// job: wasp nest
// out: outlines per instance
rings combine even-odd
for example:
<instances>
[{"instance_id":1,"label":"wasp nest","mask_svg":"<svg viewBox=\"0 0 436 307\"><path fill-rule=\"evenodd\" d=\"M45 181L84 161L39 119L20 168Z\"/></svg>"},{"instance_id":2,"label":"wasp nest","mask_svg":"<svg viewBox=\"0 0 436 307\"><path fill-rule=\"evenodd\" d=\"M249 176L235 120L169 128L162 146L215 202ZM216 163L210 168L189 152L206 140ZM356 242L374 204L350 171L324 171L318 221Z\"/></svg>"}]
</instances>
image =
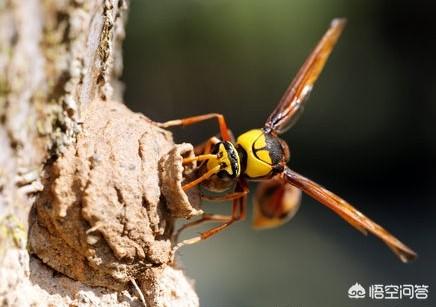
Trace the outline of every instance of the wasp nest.
<instances>
[{"instance_id":1,"label":"wasp nest","mask_svg":"<svg viewBox=\"0 0 436 307\"><path fill-rule=\"evenodd\" d=\"M171 134L157 127L143 115L133 113L121 104L110 102L94 102L85 113L83 126L75 145L70 146L55 162L45 168L44 189L36 201L30 223L29 241L30 249L45 263L57 271L91 286L100 286L117 290L125 289L132 279L138 280L148 302L154 305L161 290L156 282L170 266L173 246L170 239L173 231L173 222L176 217L189 217L200 214L198 190L194 189L187 196L180 187L183 176L182 156L192 155L192 148L190 144L174 145ZM170 295L177 296L177 285Z\"/></svg>"}]
</instances>

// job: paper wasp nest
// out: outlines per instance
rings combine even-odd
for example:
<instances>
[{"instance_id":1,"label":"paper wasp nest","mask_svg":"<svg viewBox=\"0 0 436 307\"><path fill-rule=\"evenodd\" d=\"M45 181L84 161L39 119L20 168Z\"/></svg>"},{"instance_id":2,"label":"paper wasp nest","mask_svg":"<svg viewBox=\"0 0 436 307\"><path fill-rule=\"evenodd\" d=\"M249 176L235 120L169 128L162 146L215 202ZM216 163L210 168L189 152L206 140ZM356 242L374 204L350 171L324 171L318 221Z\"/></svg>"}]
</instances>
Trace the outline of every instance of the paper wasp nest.
<instances>
[{"instance_id":1,"label":"paper wasp nest","mask_svg":"<svg viewBox=\"0 0 436 307\"><path fill-rule=\"evenodd\" d=\"M76 144L71 146L53 163L46 168L43 185L44 189L36 201L30 223L29 242L31 251L52 268L72 278L92 286L101 286L117 290L124 289L132 278L140 282L145 294L153 299L149 292L163 290L148 288L160 275L170 261L172 244L170 240L175 217L189 217L200 213L198 192L194 188L189 198L181 188L183 168L181 164L182 156L192 154L191 144L174 145L171 134L155 126L143 115L133 113L121 104L110 102L94 102L84 116L84 122Z\"/></svg>"}]
</instances>

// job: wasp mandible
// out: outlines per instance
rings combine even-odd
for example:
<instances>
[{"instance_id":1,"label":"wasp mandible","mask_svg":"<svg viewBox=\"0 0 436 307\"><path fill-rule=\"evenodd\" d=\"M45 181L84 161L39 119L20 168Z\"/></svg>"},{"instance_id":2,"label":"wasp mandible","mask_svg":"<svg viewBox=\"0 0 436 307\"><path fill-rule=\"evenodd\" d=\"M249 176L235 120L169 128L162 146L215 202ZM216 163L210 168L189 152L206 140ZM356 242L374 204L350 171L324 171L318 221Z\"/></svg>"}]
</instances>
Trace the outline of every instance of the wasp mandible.
<instances>
[{"instance_id":1,"label":"wasp mandible","mask_svg":"<svg viewBox=\"0 0 436 307\"><path fill-rule=\"evenodd\" d=\"M416 254L382 227L364 215L343 199L316 183L290 169L287 165L290 158L289 146L278 136L291 128L302 111L305 103L332 50L343 30L346 22L343 18L333 19L327 31L306 60L289 86L275 109L268 118L263 128L250 130L240 135L235 141L230 133L223 115L214 113L170 121L157 124L165 128L179 125L186 126L210 119L217 119L220 131L220 138L213 137L203 144L196 148L196 156L184 159L183 164L199 161L199 177L184 185L183 190L188 190L200 184L207 189L214 192L223 192L225 195L213 196L205 196L203 198L222 201L233 200L232 212L231 216L212 214L204 214L199 220L186 224L179 229L178 233L184 229L209 221L222 223L190 239L182 241L179 245L195 243L210 237L226 228L236 221L243 219L246 213L246 204L248 189L247 180L260 181L255 195L254 226L262 228L279 226L293 217L299 207L302 191L329 208L354 227L364 234L371 233L378 237L404 262L414 259Z\"/></svg>"}]
</instances>

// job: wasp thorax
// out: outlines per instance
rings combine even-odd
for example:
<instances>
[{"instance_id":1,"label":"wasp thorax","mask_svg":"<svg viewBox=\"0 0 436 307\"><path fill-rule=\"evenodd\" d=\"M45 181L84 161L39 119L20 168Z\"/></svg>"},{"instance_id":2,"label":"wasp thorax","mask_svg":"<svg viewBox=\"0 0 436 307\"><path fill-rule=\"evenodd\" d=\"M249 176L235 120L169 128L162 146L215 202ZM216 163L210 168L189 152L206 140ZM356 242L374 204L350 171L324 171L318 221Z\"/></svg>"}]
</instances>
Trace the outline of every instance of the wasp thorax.
<instances>
[{"instance_id":1,"label":"wasp thorax","mask_svg":"<svg viewBox=\"0 0 436 307\"><path fill-rule=\"evenodd\" d=\"M248 177L252 179L269 177L282 170L284 165L287 160L289 151L286 144L277 137L270 134L261 129L253 129L239 136L237 142L238 148L244 152L244 174Z\"/></svg>"}]
</instances>

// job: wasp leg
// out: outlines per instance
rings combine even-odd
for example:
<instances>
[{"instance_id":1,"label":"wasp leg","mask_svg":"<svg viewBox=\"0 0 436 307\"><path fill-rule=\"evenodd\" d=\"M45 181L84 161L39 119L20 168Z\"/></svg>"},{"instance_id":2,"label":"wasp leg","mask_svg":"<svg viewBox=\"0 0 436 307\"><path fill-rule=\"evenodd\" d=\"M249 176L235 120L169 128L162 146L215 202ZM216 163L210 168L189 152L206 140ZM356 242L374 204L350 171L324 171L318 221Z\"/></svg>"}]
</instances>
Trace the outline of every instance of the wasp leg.
<instances>
[{"instance_id":1,"label":"wasp leg","mask_svg":"<svg viewBox=\"0 0 436 307\"><path fill-rule=\"evenodd\" d=\"M199 155L192 157L184 158L182 162L182 164L186 164L191 163L195 161L202 161L211 159L216 158L217 158L217 155L213 154L201 154L203 155Z\"/></svg>"},{"instance_id":2,"label":"wasp leg","mask_svg":"<svg viewBox=\"0 0 436 307\"><path fill-rule=\"evenodd\" d=\"M177 238L181 231L187 228L199 225L203 223L208 221L217 222L223 222L223 224L219 225L199 234L199 236L189 239L183 241L177 244L173 251L175 251L182 246L185 245L193 244L206 239L218 233L237 221L245 219L246 215L246 206L248 187L245 181L240 180L239 184L242 189L240 197L233 199L232 212L232 216L212 215L206 215L202 218L198 220L183 226L177 232L175 237Z\"/></svg>"},{"instance_id":3,"label":"wasp leg","mask_svg":"<svg viewBox=\"0 0 436 307\"><path fill-rule=\"evenodd\" d=\"M230 221L233 216L229 215L209 214L205 213L202 218L199 219L190 223L188 223L179 228L174 236L174 241L176 241L182 231L188 228L198 226L204 223L211 222L222 222L224 223ZM213 199L219 201L224 201L229 200L240 199L242 204L241 203L240 210L240 219L243 220L245 219L245 209L246 205L245 196L248 192L237 192L229 194L230 198ZM242 198L244 201L242 202Z\"/></svg>"},{"instance_id":4,"label":"wasp leg","mask_svg":"<svg viewBox=\"0 0 436 307\"><path fill-rule=\"evenodd\" d=\"M201 198L205 200L212 201L220 202L223 201L238 199L248 194L249 190L247 188L246 190L237 192L235 192L225 195L221 196L216 196L202 195Z\"/></svg>"},{"instance_id":5,"label":"wasp leg","mask_svg":"<svg viewBox=\"0 0 436 307\"><path fill-rule=\"evenodd\" d=\"M223 222L222 224L212 228L204 232L202 232L197 236L190 239L183 240L183 241L177 244L173 250L174 252L182 246L194 244L201 241L206 239L219 232L223 230L239 219L240 212L239 207L239 200L234 200L232 208L232 215L227 218L222 220L220 219L210 221ZM197 224L196 221L191 223L183 229L201 224L208 220L200 219Z\"/></svg>"},{"instance_id":6,"label":"wasp leg","mask_svg":"<svg viewBox=\"0 0 436 307\"><path fill-rule=\"evenodd\" d=\"M239 219L241 220L245 220L246 216L247 208L247 201L248 187L247 183L244 181L243 183L242 181L242 186L243 192L245 192L244 196L240 198L240 210Z\"/></svg>"},{"instance_id":7,"label":"wasp leg","mask_svg":"<svg viewBox=\"0 0 436 307\"><path fill-rule=\"evenodd\" d=\"M194 152L197 152L197 147L203 147L200 149L203 154L200 154L193 157L184 158L182 163L185 164L190 163L194 161L202 161L207 160L218 157L214 154L210 154L211 149L213 145L221 141L217 137L212 137L205 142L205 143L201 144L194 149ZM219 167L210 170L195 180L187 184L182 187L184 191L186 191L193 187L197 185L219 171Z\"/></svg>"},{"instance_id":8,"label":"wasp leg","mask_svg":"<svg viewBox=\"0 0 436 307\"><path fill-rule=\"evenodd\" d=\"M186 118L173 120L162 123L157 123L155 124L162 128L167 128L175 126L188 126L200 122L211 119L216 118L218 122L221 136L224 141L231 141L232 139L230 134L224 117L222 114L214 113L210 113L208 114L200 115Z\"/></svg>"},{"instance_id":9,"label":"wasp leg","mask_svg":"<svg viewBox=\"0 0 436 307\"><path fill-rule=\"evenodd\" d=\"M239 198L233 200L232 213L232 217L229 221L210 229L207 231L200 233L200 240L204 240L218 233L226 228L236 221L245 219L246 213L246 207L247 193ZM245 181L241 180L239 182L240 188L242 188L242 192L248 191L248 187Z\"/></svg>"},{"instance_id":10,"label":"wasp leg","mask_svg":"<svg viewBox=\"0 0 436 307\"><path fill-rule=\"evenodd\" d=\"M204 232L200 233L200 237L199 235L200 240L204 240L218 233L228 227L236 221L240 220L240 210L241 212L240 205L240 199L234 199L233 202L232 211L232 215L231 219L227 221L222 224L212 228Z\"/></svg>"},{"instance_id":11,"label":"wasp leg","mask_svg":"<svg viewBox=\"0 0 436 307\"><path fill-rule=\"evenodd\" d=\"M205 213L201 218L195 221L188 223L187 223L180 227L177 231L173 236L173 241L176 242L178 241L178 238L182 231L186 230L186 229L201 225L202 224L208 222L226 222L228 221L233 217L230 215L207 214Z\"/></svg>"},{"instance_id":12,"label":"wasp leg","mask_svg":"<svg viewBox=\"0 0 436 307\"><path fill-rule=\"evenodd\" d=\"M219 143L221 141L215 136L213 136L206 141L194 147L194 153L197 155L203 154L207 154L211 152L212 148L215 144Z\"/></svg>"},{"instance_id":13,"label":"wasp leg","mask_svg":"<svg viewBox=\"0 0 436 307\"><path fill-rule=\"evenodd\" d=\"M178 248L184 245L188 245L196 243L205 240L218 233L222 231L231 225L235 222L245 218L246 213L245 210L245 205L243 205L245 197L245 196L238 199L233 200L232 213L231 218L223 223L204 232L200 233L200 235L196 237L190 239L184 240L177 245L177 249Z\"/></svg>"},{"instance_id":14,"label":"wasp leg","mask_svg":"<svg viewBox=\"0 0 436 307\"><path fill-rule=\"evenodd\" d=\"M217 166L211 169L198 178L182 186L182 188L185 192L186 191L196 186L213 175L219 172L219 171L221 167L220 165Z\"/></svg>"},{"instance_id":15,"label":"wasp leg","mask_svg":"<svg viewBox=\"0 0 436 307\"><path fill-rule=\"evenodd\" d=\"M185 224L178 229L176 233L173 237L173 241L176 242L181 232L186 229L191 227L198 226L206 222L227 222L232 219L231 215L206 214L203 214L202 218L192 222ZM222 201L239 199L241 200L240 213L240 220L245 220L246 204L246 196L248 192L248 188L246 191L236 192L232 193L220 198L211 198L207 200ZM206 199L203 197L202 195L202 199Z\"/></svg>"}]
</instances>

